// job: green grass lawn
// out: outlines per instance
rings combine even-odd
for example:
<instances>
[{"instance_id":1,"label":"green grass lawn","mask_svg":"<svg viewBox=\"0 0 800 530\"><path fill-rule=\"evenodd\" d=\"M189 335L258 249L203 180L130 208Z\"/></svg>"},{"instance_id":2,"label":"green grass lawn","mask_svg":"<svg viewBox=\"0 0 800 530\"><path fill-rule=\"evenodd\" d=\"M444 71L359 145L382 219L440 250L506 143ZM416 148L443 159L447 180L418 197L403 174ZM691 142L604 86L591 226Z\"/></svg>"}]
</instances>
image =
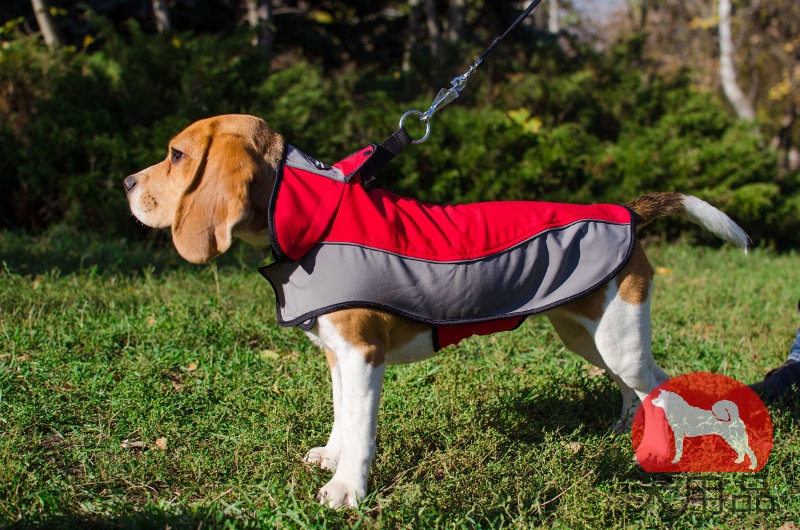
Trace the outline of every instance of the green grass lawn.
<instances>
[{"instance_id":1,"label":"green grass lawn","mask_svg":"<svg viewBox=\"0 0 800 530\"><path fill-rule=\"evenodd\" d=\"M373 527L734 528L776 528L800 518L798 407L772 409L776 440L769 462L759 474L690 474L689 479L714 479L722 490L722 507L690 495L687 475L650 475L635 467L629 436L610 433L621 403L614 383L563 348L545 320L532 318L516 332L469 340L425 362L388 369L378 428L378 454L370 480L371 494L361 509L337 512L320 507L313 498L330 474L302 463L304 452L325 442L332 419L330 385L324 357L297 330L277 328L272 291L255 270L258 259L240 248L216 266L183 266L172 251L154 250L144 243L104 242L57 233L35 240L8 233L0 234L0 461L0 527L106 528ZM650 244L647 251L659 271L653 309L654 355L669 374L712 370L751 383L784 358L800 319L796 312L799 257L756 250L746 257L736 249Z\"/></svg>"}]
</instances>

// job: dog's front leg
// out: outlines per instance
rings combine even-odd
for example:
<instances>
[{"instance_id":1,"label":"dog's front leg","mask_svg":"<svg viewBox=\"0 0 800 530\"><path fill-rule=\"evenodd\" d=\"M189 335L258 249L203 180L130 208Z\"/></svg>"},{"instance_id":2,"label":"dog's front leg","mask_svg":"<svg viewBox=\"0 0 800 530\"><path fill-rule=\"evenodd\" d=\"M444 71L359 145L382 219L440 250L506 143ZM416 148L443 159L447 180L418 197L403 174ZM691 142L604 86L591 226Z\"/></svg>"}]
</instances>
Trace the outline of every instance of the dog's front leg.
<instances>
[{"instance_id":1,"label":"dog's front leg","mask_svg":"<svg viewBox=\"0 0 800 530\"><path fill-rule=\"evenodd\" d=\"M329 445L338 436L340 452L338 463L334 476L319 492L319 501L334 508L345 506L357 507L358 503L366 496L368 474L377 449L375 441L379 401L385 367L384 363L377 364L367 361L371 358L368 352L360 350L376 346L368 346L356 347L345 343L333 350L335 364L340 381L340 403L336 403L336 393L334 389L334 425Z\"/></svg>"},{"instance_id":2,"label":"dog's front leg","mask_svg":"<svg viewBox=\"0 0 800 530\"><path fill-rule=\"evenodd\" d=\"M327 348L325 351L327 363L329 367L331 375L333 403L334 417L333 426L327 444L323 447L314 447L305 455L304 462L318 464L322 468L335 472L337 468L340 457L342 444L341 436L342 410L342 390L340 365L337 361L336 354Z\"/></svg>"}]
</instances>

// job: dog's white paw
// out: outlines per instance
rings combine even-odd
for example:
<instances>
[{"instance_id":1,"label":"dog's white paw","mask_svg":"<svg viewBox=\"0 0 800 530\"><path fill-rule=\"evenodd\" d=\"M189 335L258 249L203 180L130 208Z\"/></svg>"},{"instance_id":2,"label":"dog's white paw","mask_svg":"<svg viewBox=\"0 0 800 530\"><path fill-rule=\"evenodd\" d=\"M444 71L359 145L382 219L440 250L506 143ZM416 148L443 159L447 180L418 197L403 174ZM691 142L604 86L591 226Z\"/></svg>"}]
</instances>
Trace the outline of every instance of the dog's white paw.
<instances>
[{"instance_id":1,"label":"dog's white paw","mask_svg":"<svg viewBox=\"0 0 800 530\"><path fill-rule=\"evenodd\" d=\"M334 478L320 489L317 499L320 503L324 504L331 508L336 509L348 507L357 508L359 500L363 500L366 495L366 487L350 481L340 480Z\"/></svg>"},{"instance_id":2,"label":"dog's white paw","mask_svg":"<svg viewBox=\"0 0 800 530\"><path fill-rule=\"evenodd\" d=\"M318 464L323 469L335 472L337 468L340 454L340 451L335 451L330 449L327 447L317 447L310 449L304 458L304 462L311 464Z\"/></svg>"}]
</instances>

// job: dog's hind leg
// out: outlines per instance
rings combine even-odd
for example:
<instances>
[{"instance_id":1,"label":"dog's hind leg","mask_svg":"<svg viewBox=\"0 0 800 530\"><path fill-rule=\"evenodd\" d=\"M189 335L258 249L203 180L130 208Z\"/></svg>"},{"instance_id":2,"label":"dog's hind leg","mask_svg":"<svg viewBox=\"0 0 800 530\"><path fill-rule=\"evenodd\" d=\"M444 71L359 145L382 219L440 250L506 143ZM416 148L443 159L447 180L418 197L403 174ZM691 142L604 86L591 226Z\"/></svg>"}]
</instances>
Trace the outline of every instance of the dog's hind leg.
<instances>
[{"instance_id":1,"label":"dog's hind leg","mask_svg":"<svg viewBox=\"0 0 800 530\"><path fill-rule=\"evenodd\" d=\"M657 386L669 378L656 364L651 351L651 330L648 299L639 304L627 302L618 291L609 304L594 333L595 343L611 376L618 382L623 395L623 424L628 428L640 403Z\"/></svg>"},{"instance_id":2,"label":"dog's hind leg","mask_svg":"<svg viewBox=\"0 0 800 530\"><path fill-rule=\"evenodd\" d=\"M640 403L653 389L669 377L655 364L651 349L651 332L649 303L653 271L638 242L630 261L615 278L599 290L583 298L550 312L548 316L562 339L568 347L594 364L606 370L609 375L618 385L622 394L622 417L615 430L624 431L630 428L634 414Z\"/></svg>"},{"instance_id":3,"label":"dog's hind leg","mask_svg":"<svg viewBox=\"0 0 800 530\"><path fill-rule=\"evenodd\" d=\"M652 354L651 341L650 303L654 271L638 242L630 261L607 286L606 298L608 302L594 332L595 343L610 373L620 385L623 395L623 421L628 428L639 404L654 388L668 379L667 375L657 366Z\"/></svg>"},{"instance_id":4,"label":"dog's hind leg","mask_svg":"<svg viewBox=\"0 0 800 530\"><path fill-rule=\"evenodd\" d=\"M565 346L594 365L606 370L607 374L617 383L622 395L622 407L621 418L614 426L615 431L624 432L629 429L632 416L638 404L639 399L635 391L607 365L595 342L594 333L596 326L591 322L575 315L570 315L562 311L555 311L547 315Z\"/></svg>"},{"instance_id":5,"label":"dog's hind leg","mask_svg":"<svg viewBox=\"0 0 800 530\"><path fill-rule=\"evenodd\" d=\"M570 313L560 309L556 309L546 314L558 335L566 347L592 364L606 370L608 369L603 360L595 344L594 338L588 328L592 327L590 322L585 321L580 315Z\"/></svg>"}]
</instances>

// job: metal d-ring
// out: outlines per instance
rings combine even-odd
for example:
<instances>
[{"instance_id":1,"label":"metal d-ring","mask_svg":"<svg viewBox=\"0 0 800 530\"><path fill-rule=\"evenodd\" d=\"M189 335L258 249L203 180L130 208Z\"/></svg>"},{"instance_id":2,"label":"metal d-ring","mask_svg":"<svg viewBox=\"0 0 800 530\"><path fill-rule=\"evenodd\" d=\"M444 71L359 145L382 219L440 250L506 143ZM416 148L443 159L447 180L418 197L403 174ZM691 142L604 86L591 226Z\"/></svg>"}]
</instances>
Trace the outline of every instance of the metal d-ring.
<instances>
[{"instance_id":1,"label":"metal d-ring","mask_svg":"<svg viewBox=\"0 0 800 530\"><path fill-rule=\"evenodd\" d=\"M402 115L399 122L399 127L404 129L404 123L407 116L412 115L416 115L420 117L420 121L425 122L426 126L426 130L424 135L419 139L412 139L411 143L415 144L419 144L424 142L429 137L431 130L431 125L429 119L425 118L423 113L419 111L415 110L409 110Z\"/></svg>"}]
</instances>

